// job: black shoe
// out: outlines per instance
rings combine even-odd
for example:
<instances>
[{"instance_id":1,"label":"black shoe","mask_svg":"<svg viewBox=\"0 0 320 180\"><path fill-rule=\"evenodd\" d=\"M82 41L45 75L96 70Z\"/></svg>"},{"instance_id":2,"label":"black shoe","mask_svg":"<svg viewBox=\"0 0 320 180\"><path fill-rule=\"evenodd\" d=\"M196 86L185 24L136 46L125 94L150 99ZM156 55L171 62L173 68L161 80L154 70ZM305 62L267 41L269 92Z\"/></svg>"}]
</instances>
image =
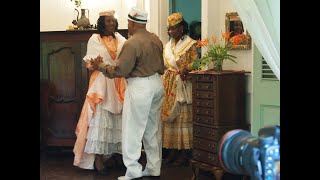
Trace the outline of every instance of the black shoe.
<instances>
[{"instance_id":1,"label":"black shoe","mask_svg":"<svg viewBox=\"0 0 320 180\"><path fill-rule=\"evenodd\" d=\"M109 172L105 169L101 169L103 170L97 170L97 173L101 175L109 175Z\"/></svg>"},{"instance_id":2,"label":"black shoe","mask_svg":"<svg viewBox=\"0 0 320 180\"><path fill-rule=\"evenodd\" d=\"M106 166L100 170L96 167L95 162L94 164L94 169L98 174L103 175L107 175L110 173L107 171L107 167Z\"/></svg>"},{"instance_id":3,"label":"black shoe","mask_svg":"<svg viewBox=\"0 0 320 180\"><path fill-rule=\"evenodd\" d=\"M143 180L160 180L160 176L143 176Z\"/></svg>"}]
</instances>

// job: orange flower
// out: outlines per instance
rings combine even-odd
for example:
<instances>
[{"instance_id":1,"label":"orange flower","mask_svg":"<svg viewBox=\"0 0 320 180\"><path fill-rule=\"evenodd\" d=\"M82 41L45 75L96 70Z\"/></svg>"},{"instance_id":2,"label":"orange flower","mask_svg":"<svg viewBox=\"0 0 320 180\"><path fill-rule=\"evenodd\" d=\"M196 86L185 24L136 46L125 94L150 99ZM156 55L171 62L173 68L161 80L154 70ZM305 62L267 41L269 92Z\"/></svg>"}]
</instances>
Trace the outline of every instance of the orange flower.
<instances>
[{"instance_id":1,"label":"orange flower","mask_svg":"<svg viewBox=\"0 0 320 180\"><path fill-rule=\"evenodd\" d=\"M223 33L221 31L222 35L223 39L224 37L225 42L227 42L230 36L231 32L227 32Z\"/></svg>"},{"instance_id":2,"label":"orange flower","mask_svg":"<svg viewBox=\"0 0 320 180\"><path fill-rule=\"evenodd\" d=\"M198 47L200 47L204 46L201 40L200 41L200 37L197 41L198 43Z\"/></svg>"},{"instance_id":3,"label":"orange flower","mask_svg":"<svg viewBox=\"0 0 320 180\"><path fill-rule=\"evenodd\" d=\"M206 46L209 44L209 40L208 37L203 41L203 45Z\"/></svg>"},{"instance_id":4,"label":"orange flower","mask_svg":"<svg viewBox=\"0 0 320 180\"><path fill-rule=\"evenodd\" d=\"M240 42L242 38L239 36L235 36L229 40L231 41L230 42L234 45L238 45Z\"/></svg>"},{"instance_id":5,"label":"orange flower","mask_svg":"<svg viewBox=\"0 0 320 180\"><path fill-rule=\"evenodd\" d=\"M232 61L236 63L235 59L236 57L230 54L229 51L233 46L238 44L240 42L240 38L235 38L231 40L229 40L231 32L224 32L226 33L221 32L221 38L220 43L217 42L217 38L212 36L212 40L213 44L210 44L209 39L210 38L207 38L202 41L199 39L197 40L198 44L198 47L203 47L205 51L205 53L203 57L195 61L191 64L191 68L194 70L196 69L200 69L205 66L212 62L216 64L222 64L224 60L228 60Z\"/></svg>"},{"instance_id":6,"label":"orange flower","mask_svg":"<svg viewBox=\"0 0 320 180\"><path fill-rule=\"evenodd\" d=\"M216 42L216 37L212 37L212 40L215 45Z\"/></svg>"},{"instance_id":7,"label":"orange flower","mask_svg":"<svg viewBox=\"0 0 320 180\"><path fill-rule=\"evenodd\" d=\"M231 41L233 45L244 44L248 44L248 40L245 34L239 34L234 36L230 39L230 43Z\"/></svg>"}]
</instances>

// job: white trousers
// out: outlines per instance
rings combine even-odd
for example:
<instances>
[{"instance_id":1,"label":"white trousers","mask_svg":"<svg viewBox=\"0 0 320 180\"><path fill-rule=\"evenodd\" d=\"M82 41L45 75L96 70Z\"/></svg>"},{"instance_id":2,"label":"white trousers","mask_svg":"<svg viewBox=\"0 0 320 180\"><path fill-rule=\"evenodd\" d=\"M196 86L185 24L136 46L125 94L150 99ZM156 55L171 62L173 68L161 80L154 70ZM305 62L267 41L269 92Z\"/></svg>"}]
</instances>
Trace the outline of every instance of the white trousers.
<instances>
[{"instance_id":1,"label":"white trousers","mask_svg":"<svg viewBox=\"0 0 320 180\"><path fill-rule=\"evenodd\" d=\"M162 81L159 74L157 73L148 77L142 77L128 78L128 85L125 94L122 118L122 150L124 163L127 168L125 179L130 179L137 178L142 176L142 166L138 161L141 155L142 141L147 159L146 170L152 174L160 174L162 154L161 124L160 115L164 94L164 89Z\"/></svg>"}]
</instances>

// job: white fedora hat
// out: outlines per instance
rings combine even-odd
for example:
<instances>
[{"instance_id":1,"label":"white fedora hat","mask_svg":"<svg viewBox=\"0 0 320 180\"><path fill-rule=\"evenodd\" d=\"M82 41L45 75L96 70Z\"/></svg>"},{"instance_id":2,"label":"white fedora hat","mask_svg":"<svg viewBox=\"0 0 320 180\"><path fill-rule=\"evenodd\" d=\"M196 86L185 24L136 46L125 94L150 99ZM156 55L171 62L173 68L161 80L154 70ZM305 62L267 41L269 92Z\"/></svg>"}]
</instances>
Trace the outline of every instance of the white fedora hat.
<instances>
[{"instance_id":1,"label":"white fedora hat","mask_svg":"<svg viewBox=\"0 0 320 180\"><path fill-rule=\"evenodd\" d=\"M138 7L132 7L128 15L128 19L131 21L142 24L146 24L148 21L147 22L148 12L145 11L145 10L137 8Z\"/></svg>"}]
</instances>

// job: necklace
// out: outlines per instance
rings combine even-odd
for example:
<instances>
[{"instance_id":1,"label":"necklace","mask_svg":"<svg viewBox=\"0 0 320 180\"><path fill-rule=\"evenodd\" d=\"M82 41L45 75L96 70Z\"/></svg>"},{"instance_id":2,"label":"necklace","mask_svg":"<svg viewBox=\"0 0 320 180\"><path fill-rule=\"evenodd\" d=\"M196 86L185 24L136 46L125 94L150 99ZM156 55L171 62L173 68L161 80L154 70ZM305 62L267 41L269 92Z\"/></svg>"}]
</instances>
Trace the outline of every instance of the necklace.
<instances>
[{"instance_id":1,"label":"necklace","mask_svg":"<svg viewBox=\"0 0 320 180\"><path fill-rule=\"evenodd\" d=\"M105 36L102 38L103 42L103 43L107 50L110 56L113 60L115 60L117 51L118 43L117 39L115 39L111 36Z\"/></svg>"},{"instance_id":2,"label":"necklace","mask_svg":"<svg viewBox=\"0 0 320 180\"><path fill-rule=\"evenodd\" d=\"M113 51L111 52L115 52L117 51L117 47L118 41L111 36L104 36L103 39L104 44L108 50Z\"/></svg>"}]
</instances>

